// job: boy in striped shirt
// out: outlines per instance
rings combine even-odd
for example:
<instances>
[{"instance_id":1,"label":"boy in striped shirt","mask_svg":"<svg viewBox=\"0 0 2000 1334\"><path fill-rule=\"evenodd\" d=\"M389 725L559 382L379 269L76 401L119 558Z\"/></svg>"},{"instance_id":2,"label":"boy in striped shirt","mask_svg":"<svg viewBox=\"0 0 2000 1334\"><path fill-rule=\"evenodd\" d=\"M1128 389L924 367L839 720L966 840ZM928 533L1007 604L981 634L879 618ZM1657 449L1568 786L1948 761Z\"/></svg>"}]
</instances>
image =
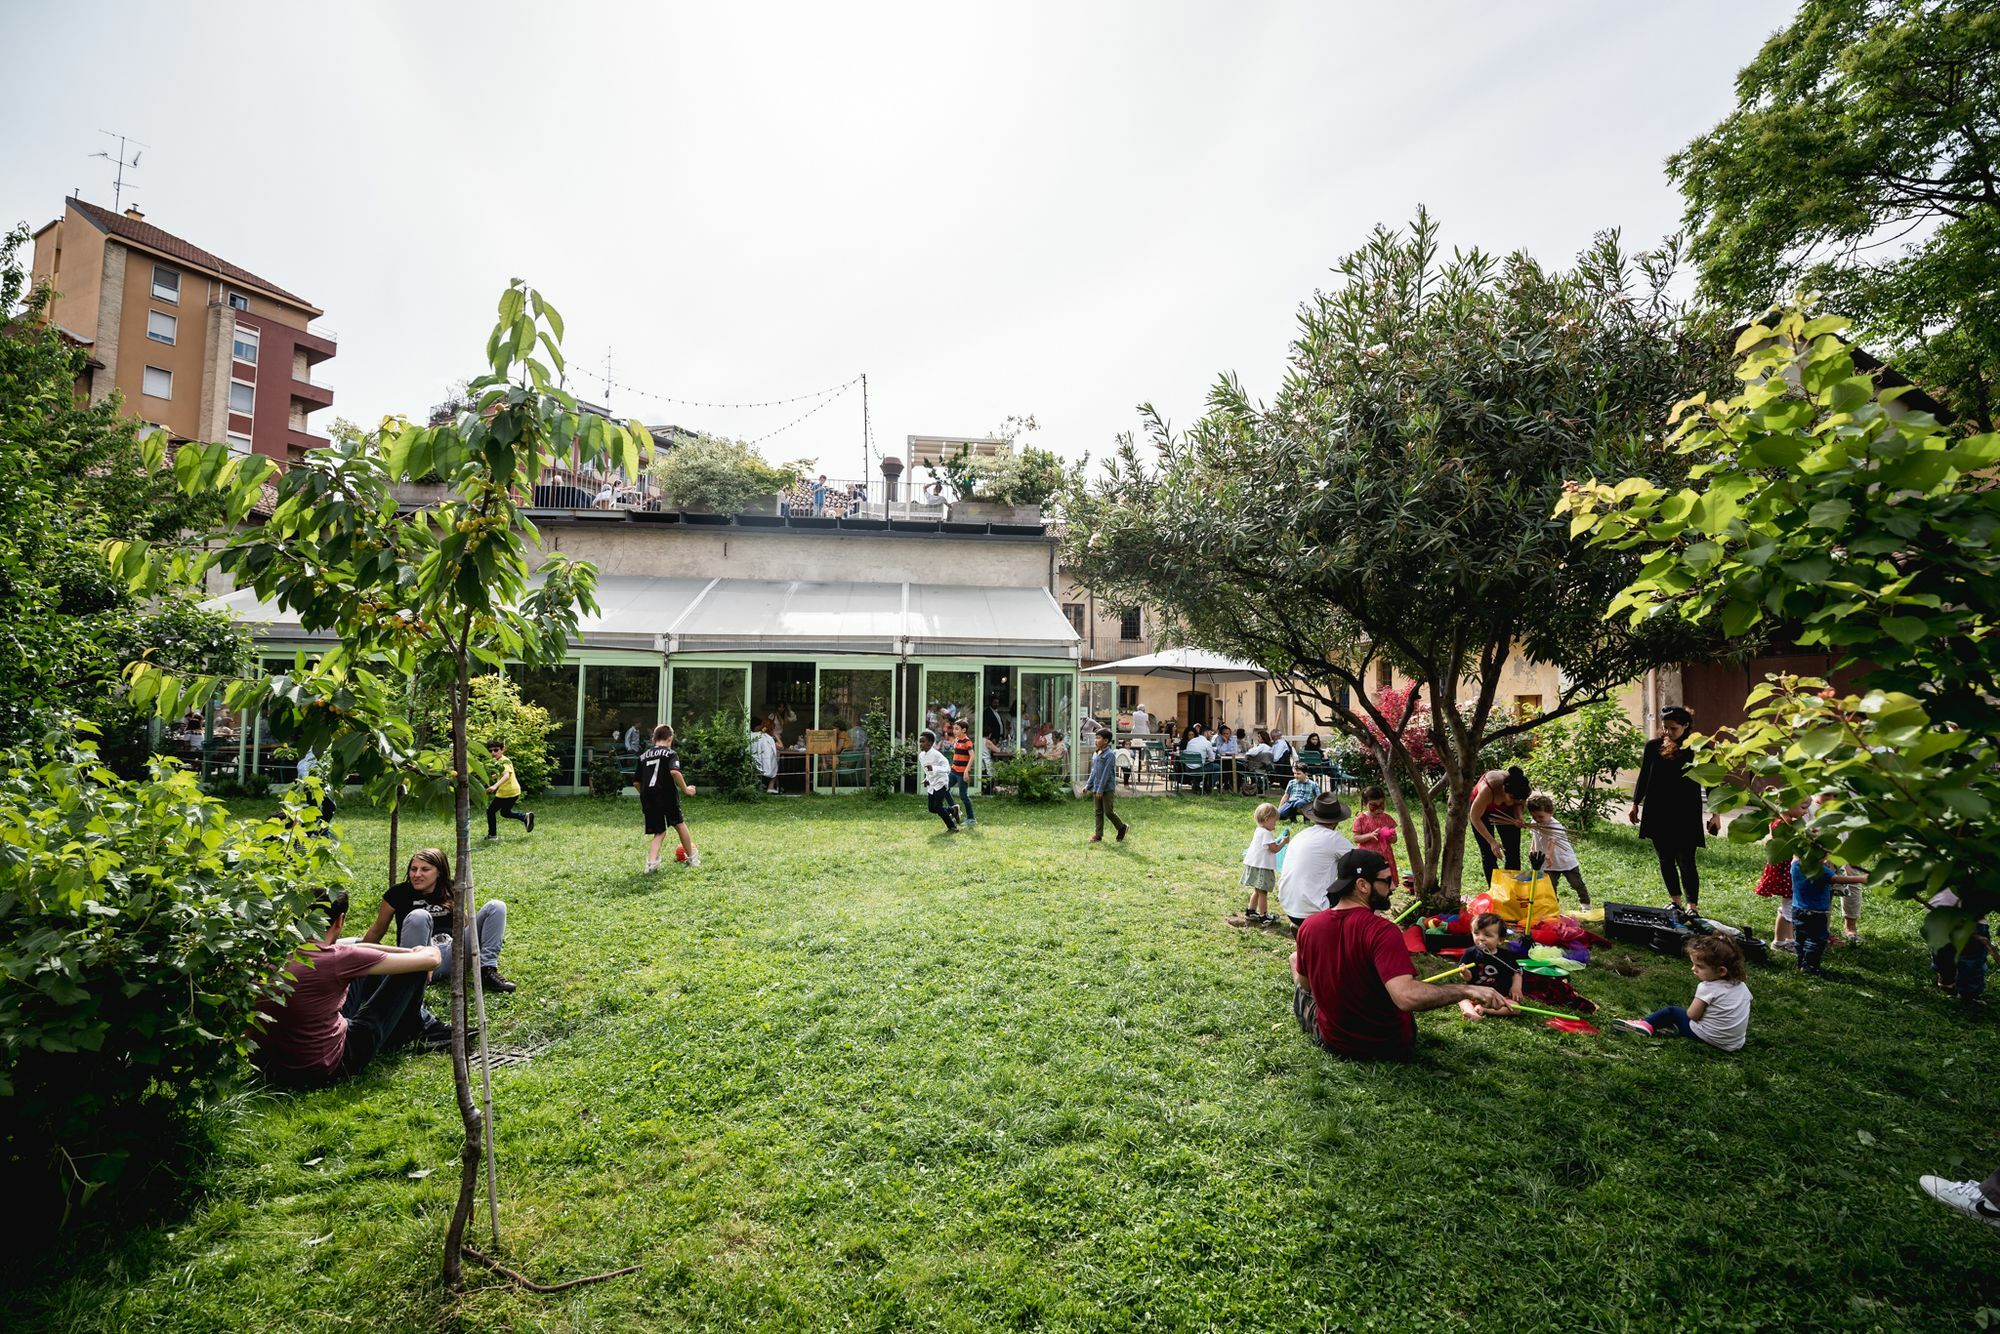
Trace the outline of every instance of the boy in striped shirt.
<instances>
[{"instance_id":1,"label":"boy in striped shirt","mask_svg":"<svg viewBox=\"0 0 2000 1334\"><path fill-rule=\"evenodd\" d=\"M964 824L968 826L976 823L969 788L969 775L974 753L975 742L968 722L961 720L956 723L956 738L952 745L951 760L951 775L947 790L949 795L963 805L965 815Z\"/></svg>"}]
</instances>

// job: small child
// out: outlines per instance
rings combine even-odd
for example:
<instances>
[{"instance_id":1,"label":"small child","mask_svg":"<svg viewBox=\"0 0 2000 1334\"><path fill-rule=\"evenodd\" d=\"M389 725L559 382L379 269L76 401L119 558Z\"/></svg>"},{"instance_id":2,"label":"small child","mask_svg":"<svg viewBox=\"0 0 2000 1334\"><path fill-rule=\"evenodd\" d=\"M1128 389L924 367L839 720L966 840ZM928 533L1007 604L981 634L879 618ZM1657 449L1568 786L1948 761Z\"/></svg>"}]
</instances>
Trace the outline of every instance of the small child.
<instances>
[{"instance_id":1,"label":"small child","mask_svg":"<svg viewBox=\"0 0 2000 1334\"><path fill-rule=\"evenodd\" d=\"M1796 949L1793 932L1789 859L1781 857L1771 860L1775 853L1767 853L1767 860L1753 891L1758 896L1777 898L1777 903L1773 932L1772 949L1790 952ZM1769 823L1769 834L1775 834L1781 826L1799 819L1808 810L1808 803L1801 802L1783 811ZM1767 848L1773 846L1767 836Z\"/></svg>"},{"instance_id":2,"label":"small child","mask_svg":"<svg viewBox=\"0 0 2000 1334\"><path fill-rule=\"evenodd\" d=\"M1368 787L1363 795L1365 810L1353 820L1353 842L1357 848L1377 852L1385 858L1396 883L1402 883L1393 846L1399 830L1395 818L1386 814L1387 793L1380 785Z\"/></svg>"},{"instance_id":3,"label":"small child","mask_svg":"<svg viewBox=\"0 0 2000 1334\"><path fill-rule=\"evenodd\" d=\"M1828 944L1833 885L1857 885L1865 882L1866 876L1849 868L1837 870L1830 864L1822 864L1817 872L1808 875L1800 858L1794 857L1790 867L1792 916L1797 959L1800 972L1811 976L1827 978L1822 961Z\"/></svg>"},{"instance_id":4,"label":"small child","mask_svg":"<svg viewBox=\"0 0 2000 1334\"><path fill-rule=\"evenodd\" d=\"M686 782L673 744L674 729L663 722L653 730L653 743L639 758L634 780L640 791L646 833L651 839L646 869L649 874L660 869L662 845L669 828L678 834L680 845L678 860L691 868L700 866L700 859L680 807L680 796L695 796L697 789Z\"/></svg>"},{"instance_id":5,"label":"small child","mask_svg":"<svg viewBox=\"0 0 2000 1334\"><path fill-rule=\"evenodd\" d=\"M1277 835L1278 808L1267 802L1257 806L1254 813L1255 827L1242 859L1241 884L1251 891L1249 904L1243 914L1246 924L1253 926L1275 925L1276 918L1268 912L1268 895L1276 886L1276 853L1288 844L1291 834Z\"/></svg>"},{"instance_id":6,"label":"small child","mask_svg":"<svg viewBox=\"0 0 2000 1334\"><path fill-rule=\"evenodd\" d=\"M1619 1020L1627 1028L1649 1035L1685 1035L1722 1051L1740 1051L1746 1039L1753 997L1746 981L1743 956L1733 941L1721 935L1705 935L1690 942L1687 947L1693 973L1699 979L1694 998L1687 1007L1666 1006L1639 1020Z\"/></svg>"},{"instance_id":7,"label":"small child","mask_svg":"<svg viewBox=\"0 0 2000 1334\"><path fill-rule=\"evenodd\" d=\"M2000 949L1996 949L1986 919L1982 917L1975 922L1972 936L1962 951L1949 941L1933 953L1932 959L1935 986L1953 994L1969 1008L1981 1005L1989 959L2000 963ZM1954 891L1947 889L1932 897L1927 904L1930 909L1962 907L1960 896Z\"/></svg>"},{"instance_id":8,"label":"small child","mask_svg":"<svg viewBox=\"0 0 2000 1334\"><path fill-rule=\"evenodd\" d=\"M927 730L920 734L920 753L918 758L929 810L940 816L948 833L956 834L959 828L954 808L945 789L951 777L952 764L937 747L935 734Z\"/></svg>"},{"instance_id":9,"label":"small child","mask_svg":"<svg viewBox=\"0 0 2000 1334\"><path fill-rule=\"evenodd\" d=\"M1512 1001L1519 1002L1524 998L1522 974L1516 962L1501 952L1506 933L1506 922L1498 915L1490 912L1477 915L1472 924L1473 945L1464 951L1460 962L1467 968L1466 984L1490 987ZM1475 1020L1483 1017L1483 1013L1469 1001L1461 1001L1459 1007L1465 1018Z\"/></svg>"},{"instance_id":10,"label":"small child","mask_svg":"<svg viewBox=\"0 0 2000 1334\"><path fill-rule=\"evenodd\" d=\"M498 839L497 820L502 817L521 822L528 833L533 833L536 818L532 812L518 812L515 807L523 792L513 765L506 756L504 742L496 737L487 743L489 757L502 768L498 777L486 790L493 799L487 807L488 839Z\"/></svg>"},{"instance_id":11,"label":"small child","mask_svg":"<svg viewBox=\"0 0 2000 1334\"><path fill-rule=\"evenodd\" d=\"M1540 859L1535 863L1553 879L1566 880L1575 892L1580 906L1586 908L1590 905L1589 892L1565 828L1555 820L1553 796L1545 791L1530 795L1525 807L1532 841L1532 852Z\"/></svg>"},{"instance_id":12,"label":"small child","mask_svg":"<svg viewBox=\"0 0 2000 1334\"><path fill-rule=\"evenodd\" d=\"M1286 787L1278 808L1279 818L1288 823L1303 814L1319 794L1319 787L1306 774L1302 767L1293 765L1292 776Z\"/></svg>"}]
</instances>

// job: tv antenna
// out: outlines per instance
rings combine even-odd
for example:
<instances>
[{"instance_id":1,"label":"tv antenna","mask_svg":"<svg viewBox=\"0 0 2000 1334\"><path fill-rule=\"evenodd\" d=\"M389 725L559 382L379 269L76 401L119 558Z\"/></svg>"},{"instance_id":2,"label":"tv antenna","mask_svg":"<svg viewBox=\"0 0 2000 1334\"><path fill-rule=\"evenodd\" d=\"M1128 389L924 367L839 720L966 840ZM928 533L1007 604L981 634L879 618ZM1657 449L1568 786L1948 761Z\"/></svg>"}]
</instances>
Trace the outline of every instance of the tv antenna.
<instances>
[{"instance_id":1,"label":"tv antenna","mask_svg":"<svg viewBox=\"0 0 2000 1334\"><path fill-rule=\"evenodd\" d=\"M123 174L127 169L137 170L143 149L150 146L136 141L129 141L126 136L105 130L99 130L101 134L117 138L119 147L116 156L107 151L100 151L89 156L113 162L118 168L114 183L114 211L122 211ZM134 148L129 160L125 159L128 143Z\"/></svg>"}]
</instances>

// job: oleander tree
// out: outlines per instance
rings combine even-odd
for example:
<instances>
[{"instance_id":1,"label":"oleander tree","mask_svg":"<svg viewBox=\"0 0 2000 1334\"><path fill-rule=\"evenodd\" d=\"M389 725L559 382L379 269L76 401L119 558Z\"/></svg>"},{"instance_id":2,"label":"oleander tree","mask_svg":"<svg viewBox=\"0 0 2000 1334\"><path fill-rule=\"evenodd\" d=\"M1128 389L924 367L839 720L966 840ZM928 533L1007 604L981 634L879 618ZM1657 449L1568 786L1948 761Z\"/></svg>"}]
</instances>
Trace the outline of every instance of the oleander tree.
<instances>
[{"instance_id":1,"label":"oleander tree","mask_svg":"<svg viewBox=\"0 0 2000 1334\"><path fill-rule=\"evenodd\" d=\"M1774 675L1751 689L1747 721L1705 742L1695 776L1720 788L1716 809L1743 811L1729 833L1737 841L1760 839L1781 811L1818 801L1771 832L1775 856L1799 855L1813 869L1828 858L1861 866L1900 897L1925 900L1952 888L1964 906L1932 911L1924 928L1932 945L1968 942L1976 917L2000 905L1986 868L2000 862L2000 494L2000 434L1955 435L1927 414L1897 404L1907 389L1880 389L1839 335L1848 321L1793 307L1773 311L1739 338L1741 393L1719 400L1698 394L1676 410L1675 448L1698 463L1684 487L1640 477L1581 484L1556 508L1580 539L1642 559L1639 575L1611 604L1611 614L1635 627L1663 617L1717 624L1732 637L1770 626L1858 671L1857 691L1843 692L1822 679Z\"/></svg>"},{"instance_id":2,"label":"oleander tree","mask_svg":"<svg viewBox=\"0 0 2000 1334\"><path fill-rule=\"evenodd\" d=\"M1669 160L1668 169L1683 191L1694 259L1706 297L1746 318L1803 289L1821 292L1831 307L1856 312L1859 338L1946 401L1968 431L1994 430L2000 356L2000 33L2000 10L1987 0L1805 0L1789 24L1771 37L1737 77L1737 108Z\"/></svg>"},{"instance_id":3,"label":"oleander tree","mask_svg":"<svg viewBox=\"0 0 2000 1334\"><path fill-rule=\"evenodd\" d=\"M622 426L580 409L563 385L562 316L537 292L516 279L501 295L483 373L470 381L458 411L422 425L389 418L376 433L351 434L275 475L267 460L232 456L224 445L184 446L173 465L183 491L220 493L236 521L271 487L268 517L258 526L223 528L200 556L131 542L110 543L106 554L136 591L199 579L212 568L297 616L304 632L330 636L325 652L264 678L184 675L141 663L131 674L132 692L164 713L217 700L246 712L278 710L323 757L327 775L357 775L394 804L442 786L452 797L456 829L455 939L470 941L477 898L470 830L474 790L486 785L485 759L469 745L467 718L474 675L512 664L548 665L562 660L581 615L594 611L595 568L544 552L523 504L541 471L561 456L634 476L651 438L637 422ZM474 1097L466 1048L468 984L476 951L457 949L450 976L453 1074L465 1131L459 1196L444 1243L443 1278L458 1286L485 1141L490 1215L494 1208L490 1079L483 1109ZM440 771L409 721L413 683L442 680L450 755ZM443 503L409 512L398 506L392 485L434 476L446 485Z\"/></svg>"},{"instance_id":4,"label":"oleander tree","mask_svg":"<svg viewBox=\"0 0 2000 1334\"><path fill-rule=\"evenodd\" d=\"M1418 888L1440 899L1457 891L1480 752L1600 700L1651 666L1695 656L1700 638L1666 617L1635 627L1603 620L1603 608L1639 569L1633 556L1574 538L1550 513L1566 479L1613 469L1674 481L1687 464L1663 445L1665 414L1690 383L1706 383L1723 370L1722 340L1668 297L1672 252L1629 256L1606 234L1568 270L1472 250L1441 259L1435 223L1421 211L1407 233L1380 230L1336 267L1337 283L1303 303L1284 381L1270 402L1255 401L1232 375L1215 384L1201 420L1176 433L1148 408L1153 459L1124 439L1097 482L1073 487L1065 502L1065 558L1101 597L1155 608L1198 645L1263 664L1327 726L1358 742L1380 773L1402 823ZM1540 714L1510 720L1496 706L1503 670L1519 654L1562 670L1563 690ZM1391 712L1369 684L1383 659L1415 683Z\"/></svg>"}]
</instances>

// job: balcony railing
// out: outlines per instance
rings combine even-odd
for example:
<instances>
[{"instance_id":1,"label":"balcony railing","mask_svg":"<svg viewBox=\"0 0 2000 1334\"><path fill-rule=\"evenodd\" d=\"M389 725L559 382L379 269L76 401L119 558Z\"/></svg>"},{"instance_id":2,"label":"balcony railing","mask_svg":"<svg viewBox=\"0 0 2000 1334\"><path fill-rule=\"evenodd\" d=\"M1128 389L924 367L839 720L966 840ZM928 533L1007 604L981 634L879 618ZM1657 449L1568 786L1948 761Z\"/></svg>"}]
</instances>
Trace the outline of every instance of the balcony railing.
<instances>
[{"instance_id":1,"label":"balcony railing","mask_svg":"<svg viewBox=\"0 0 2000 1334\"><path fill-rule=\"evenodd\" d=\"M967 521L983 526L996 523L1012 527L1040 527L1039 515L1012 512L972 514L965 506L951 504L942 494L919 488L914 496L900 484L892 501L883 480L813 478L782 493L773 506L769 501L739 517L749 523L797 521L801 527L829 521L844 521L844 526L871 521ZM581 511L629 511L643 513L680 513L681 507L648 480L635 484L621 477L606 477L586 469L579 474L553 473L534 488L533 505L541 509Z\"/></svg>"}]
</instances>

